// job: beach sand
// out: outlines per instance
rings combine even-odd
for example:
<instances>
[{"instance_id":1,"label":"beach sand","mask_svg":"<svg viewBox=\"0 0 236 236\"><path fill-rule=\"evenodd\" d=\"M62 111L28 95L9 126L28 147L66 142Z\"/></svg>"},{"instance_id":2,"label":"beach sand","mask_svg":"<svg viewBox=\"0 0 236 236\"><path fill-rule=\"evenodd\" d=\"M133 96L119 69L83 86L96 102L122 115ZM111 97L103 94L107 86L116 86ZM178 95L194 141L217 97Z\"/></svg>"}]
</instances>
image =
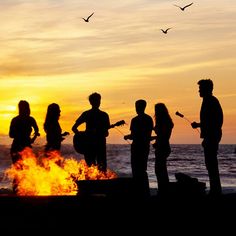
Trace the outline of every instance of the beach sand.
<instances>
[{"instance_id":1,"label":"beach sand","mask_svg":"<svg viewBox=\"0 0 236 236\"><path fill-rule=\"evenodd\" d=\"M2 189L0 196L1 228L7 230L7 232L22 232L22 230L36 230L41 233L50 232L76 232L78 236L80 231L86 229L91 233L104 233L112 228L114 232L125 233L128 229L135 233L139 233L141 229L147 232L159 231L162 230L176 232L188 232L187 228L191 226L193 231L188 234L199 231L203 233L207 230L224 228L224 231L234 227L234 216L232 216L236 211L236 192L229 191L229 189L224 189L224 194L217 197L212 197L207 194L195 196L191 194L186 194L174 193L164 196L160 195L156 189L151 189L151 196L147 198L142 198L133 194L127 195L117 195L93 194L85 196L16 196L9 191Z\"/></svg>"}]
</instances>

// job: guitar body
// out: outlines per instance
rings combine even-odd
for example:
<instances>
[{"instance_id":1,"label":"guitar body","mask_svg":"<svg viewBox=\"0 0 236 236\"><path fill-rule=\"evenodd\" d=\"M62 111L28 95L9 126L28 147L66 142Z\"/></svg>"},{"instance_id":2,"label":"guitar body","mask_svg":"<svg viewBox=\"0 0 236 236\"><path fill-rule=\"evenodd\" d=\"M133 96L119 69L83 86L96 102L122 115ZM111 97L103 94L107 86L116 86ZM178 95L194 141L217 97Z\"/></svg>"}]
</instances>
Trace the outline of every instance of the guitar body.
<instances>
[{"instance_id":1,"label":"guitar body","mask_svg":"<svg viewBox=\"0 0 236 236\"><path fill-rule=\"evenodd\" d=\"M73 140L73 144L75 151L81 154L84 154L86 152L87 148L87 134L83 131L84 132L80 132L74 135Z\"/></svg>"},{"instance_id":2,"label":"guitar body","mask_svg":"<svg viewBox=\"0 0 236 236\"><path fill-rule=\"evenodd\" d=\"M84 154L88 148L88 137L86 132L85 131L81 131L77 133L76 133L73 138L73 144L75 151L81 154ZM126 121L122 120L120 121L119 121L114 124L113 124L109 127L110 128L108 129L113 128L117 126L120 126L125 124L125 122Z\"/></svg>"}]
</instances>

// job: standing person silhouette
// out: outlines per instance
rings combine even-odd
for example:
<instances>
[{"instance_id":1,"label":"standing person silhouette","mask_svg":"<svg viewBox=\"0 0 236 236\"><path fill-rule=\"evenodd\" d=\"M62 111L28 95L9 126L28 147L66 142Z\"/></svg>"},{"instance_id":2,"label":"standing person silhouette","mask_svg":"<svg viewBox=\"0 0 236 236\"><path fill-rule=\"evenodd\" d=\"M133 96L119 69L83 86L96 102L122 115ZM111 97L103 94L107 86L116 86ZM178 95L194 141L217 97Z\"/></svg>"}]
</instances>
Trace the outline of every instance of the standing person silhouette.
<instances>
[{"instance_id":1,"label":"standing person silhouette","mask_svg":"<svg viewBox=\"0 0 236 236\"><path fill-rule=\"evenodd\" d=\"M46 153L52 151L60 151L61 147L61 143L64 139L64 136L69 135L69 132L66 132L62 133L62 131L61 127L59 123L59 119L61 111L59 105L55 103L50 103L52 104L48 105L46 116L44 124L44 130L46 133L46 140L47 142L45 148Z\"/></svg>"},{"instance_id":2,"label":"standing person silhouette","mask_svg":"<svg viewBox=\"0 0 236 236\"><path fill-rule=\"evenodd\" d=\"M31 145L35 140L37 136L40 136L38 126L35 119L34 118L30 116L30 106L28 102L24 100L22 100L18 103L19 115L15 117L11 120L11 121L9 133L10 138L14 138L11 147L11 151L10 149L13 164L17 162L20 158L19 152L20 152L26 147L32 147L32 145ZM33 138L31 138L32 128L34 129L34 134Z\"/></svg>"},{"instance_id":3,"label":"standing person silhouette","mask_svg":"<svg viewBox=\"0 0 236 236\"><path fill-rule=\"evenodd\" d=\"M155 173L157 178L158 188L158 192L162 194L164 193L164 194L168 192L169 178L167 168L167 159L169 156L171 152L170 142L169 142L172 132L174 125L167 108L165 104L163 103L157 103L154 108L155 110L155 125L154 130L157 136L156 135L156 140L153 146L154 146L155 150Z\"/></svg>"},{"instance_id":4,"label":"standing person silhouette","mask_svg":"<svg viewBox=\"0 0 236 236\"><path fill-rule=\"evenodd\" d=\"M132 173L138 193L141 197L143 196L145 197L150 195L149 180L148 181L147 167L148 159L150 148L151 135L153 128L153 122L152 117L145 113L145 109L147 104L145 100L140 99L135 102L135 106L137 115L136 117L132 118L130 128L131 133L129 135L125 135L124 138L125 140L129 139L132 140L131 149L131 165Z\"/></svg>"},{"instance_id":5,"label":"standing person silhouette","mask_svg":"<svg viewBox=\"0 0 236 236\"><path fill-rule=\"evenodd\" d=\"M40 137L38 126L35 119L34 118L30 116L30 106L28 102L24 100L22 100L18 103L19 115L15 117L11 120L9 134L10 138L13 138L13 140L10 151L12 162L14 165L21 157L20 152L24 150L27 147L32 148L32 144L39 135ZM17 181L15 178L13 181L13 191L16 192L17 190ZM34 130L34 134L32 138L31 139L31 135L33 128Z\"/></svg>"},{"instance_id":6,"label":"standing person silhouette","mask_svg":"<svg viewBox=\"0 0 236 236\"><path fill-rule=\"evenodd\" d=\"M199 89L199 94L203 99L200 112L200 123L194 122L190 123L193 129L200 127L201 133L200 137L203 139L202 145L204 150L205 164L208 172L209 178L210 188L209 195L221 195L222 190L219 172L218 161L217 156L219 144L222 136L223 114L222 108L217 98L213 94L213 84L212 80L208 79L198 81Z\"/></svg>"},{"instance_id":7,"label":"standing person silhouette","mask_svg":"<svg viewBox=\"0 0 236 236\"><path fill-rule=\"evenodd\" d=\"M101 94L94 92L89 97L89 101L92 107L91 109L83 112L78 118L72 128L72 130L75 134L79 132L77 127L83 123L87 124L85 132L86 133L87 143L86 142L87 147L84 154L85 160L88 166L97 165L100 171L106 172L107 168L106 140L106 138L109 134L110 122L109 115L105 112L99 109L101 102Z\"/></svg>"}]
</instances>

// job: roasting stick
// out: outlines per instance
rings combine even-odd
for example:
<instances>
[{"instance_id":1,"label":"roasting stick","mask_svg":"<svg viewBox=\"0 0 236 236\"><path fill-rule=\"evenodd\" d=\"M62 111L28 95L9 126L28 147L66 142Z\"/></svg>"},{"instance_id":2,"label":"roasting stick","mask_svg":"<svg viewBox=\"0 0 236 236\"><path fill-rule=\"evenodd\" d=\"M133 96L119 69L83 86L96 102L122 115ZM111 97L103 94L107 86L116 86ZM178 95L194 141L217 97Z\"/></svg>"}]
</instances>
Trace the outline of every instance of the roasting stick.
<instances>
[{"instance_id":1,"label":"roasting stick","mask_svg":"<svg viewBox=\"0 0 236 236\"><path fill-rule=\"evenodd\" d=\"M188 119L182 114L179 112L177 110L175 114L180 117L184 119L191 124L192 122ZM197 129L196 129L199 134L201 132Z\"/></svg>"}]
</instances>

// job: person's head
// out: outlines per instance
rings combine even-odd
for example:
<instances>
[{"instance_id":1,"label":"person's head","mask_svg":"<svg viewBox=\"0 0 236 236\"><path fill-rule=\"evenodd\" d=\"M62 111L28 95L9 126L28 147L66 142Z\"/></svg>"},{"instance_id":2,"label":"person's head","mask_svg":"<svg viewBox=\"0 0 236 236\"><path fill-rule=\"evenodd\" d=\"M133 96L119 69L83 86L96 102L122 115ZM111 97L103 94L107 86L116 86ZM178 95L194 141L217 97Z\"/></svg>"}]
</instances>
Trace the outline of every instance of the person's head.
<instances>
[{"instance_id":1,"label":"person's head","mask_svg":"<svg viewBox=\"0 0 236 236\"><path fill-rule=\"evenodd\" d=\"M51 117L51 118L55 117L53 118L58 119L60 115L61 110L60 109L59 105L55 103L51 103L53 104L48 105L47 112L47 116Z\"/></svg>"},{"instance_id":2,"label":"person's head","mask_svg":"<svg viewBox=\"0 0 236 236\"><path fill-rule=\"evenodd\" d=\"M199 80L198 83L199 87L199 91L200 97L204 97L210 95L212 95L213 88L213 84L212 80L208 79L201 79L203 80Z\"/></svg>"},{"instance_id":3,"label":"person's head","mask_svg":"<svg viewBox=\"0 0 236 236\"><path fill-rule=\"evenodd\" d=\"M50 125L51 127L52 122L57 122L60 116L60 112L61 112L59 105L55 103L51 103L49 106L48 104L46 116L44 124L44 129L47 130Z\"/></svg>"},{"instance_id":4,"label":"person's head","mask_svg":"<svg viewBox=\"0 0 236 236\"><path fill-rule=\"evenodd\" d=\"M147 104L145 100L141 99L139 101L138 99L135 103L135 106L137 114L143 114L145 110Z\"/></svg>"},{"instance_id":5,"label":"person's head","mask_svg":"<svg viewBox=\"0 0 236 236\"><path fill-rule=\"evenodd\" d=\"M22 100L18 103L19 115L22 116L29 116L30 114L30 107L28 102L24 100Z\"/></svg>"},{"instance_id":6,"label":"person's head","mask_svg":"<svg viewBox=\"0 0 236 236\"><path fill-rule=\"evenodd\" d=\"M155 104L155 117L156 123L168 123L173 126L174 125L171 117L169 114L169 112L165 104L163 103L159 103Z\"/></svg>"},{"instance_id":7,"label":"person's head","mask_svg":"<svg viewBox=\"0 0 236 236\"><path fill-rule=\"evenodd\" d=\"M163 103L159 103L155 104L155 116L157 117L161 117L165 116L169 114L168 110L165 104Z\"/></svg>"},{"instance_id":8,"label":"person's head","mask_svg":"<svg viewBox=\"0 0 236 236\"><path fill-rule=\"evenodd\" d=\"M95 92L96 93L91 93L93 94L89 95L89 101L92 107L95 108L99 108L101 101L101 96L100 94Z\"/></svg>"}]
</instances>

